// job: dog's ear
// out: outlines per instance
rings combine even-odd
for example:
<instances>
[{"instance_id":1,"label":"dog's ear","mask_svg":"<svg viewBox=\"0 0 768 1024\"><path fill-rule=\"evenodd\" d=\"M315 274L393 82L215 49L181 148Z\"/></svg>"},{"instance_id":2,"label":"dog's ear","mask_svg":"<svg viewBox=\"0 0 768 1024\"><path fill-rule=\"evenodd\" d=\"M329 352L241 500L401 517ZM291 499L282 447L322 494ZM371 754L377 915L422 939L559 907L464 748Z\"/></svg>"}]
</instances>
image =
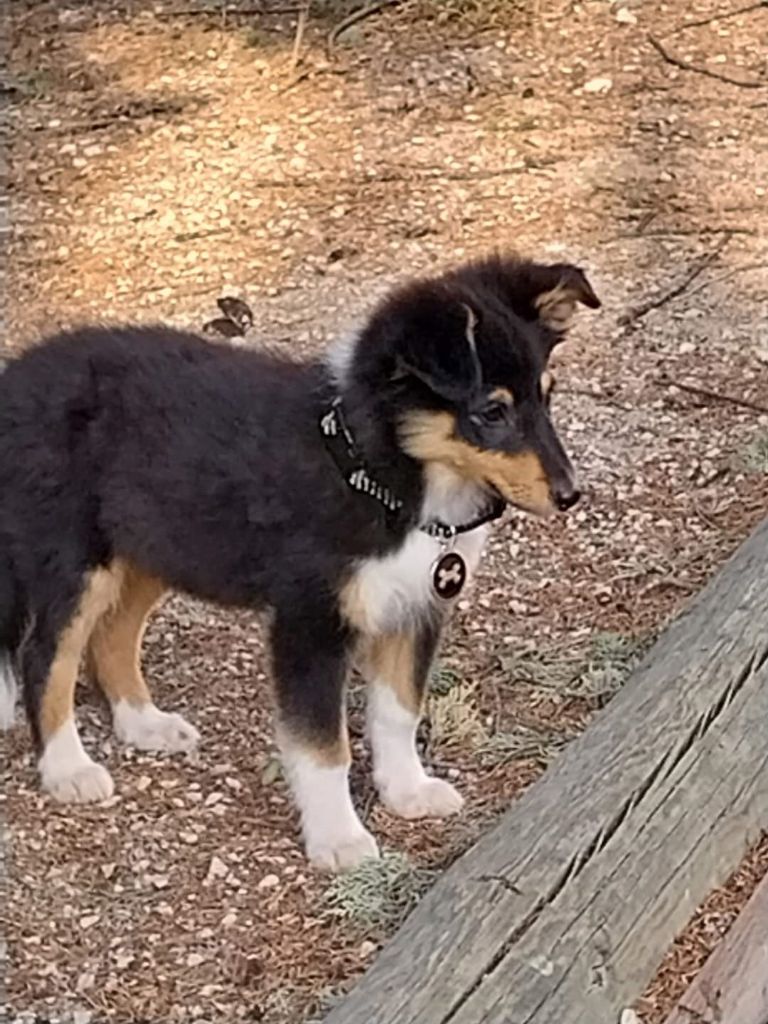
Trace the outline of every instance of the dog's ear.
<instances>
[{"instance_id":1,"label":"dog's ear","mask_svg":"<svg viewBox=\"0 0 768 1024\"><path fill-rule=\"evenodd\" d=\"M558 335L564 335L570 325L577 302L596 310L601 304L585 274L579 267L568 263L546 265L513 257L494 257L478 265L479 275L484 285L492 290L521 317L529 321L538 321L553 332L556 340Z\"/></svg>"},{"instance_id":2,"label":"dog's ear","mask_svg":"<svg viewBox=\"0 0 768 1024\"><path fill-rule=\"evenodd\" d=\"M564 334L570 326L575 312L576 304L580 303L592 309L600 308L601 304L585 274L580 268L570 264L559 264L547 266L534 264L529 270L532 306L539 320L549 328L560 334Z\"/></svg>"},{"instance_id":3,"label":"dog's ear","mask_svg":"<svg viewBox=\"0 0 768 1024\"><path fill-rule=\"evenodd\" d=\"M481 384L482 370L476 347L475 334L478 323L478 313L466 303L446 293L412 294L406 308L401 311L401 331L396 353L396 377L414 377L436 395L449 401L457 402L463 400Z\"/></svg>"}]
</instances>

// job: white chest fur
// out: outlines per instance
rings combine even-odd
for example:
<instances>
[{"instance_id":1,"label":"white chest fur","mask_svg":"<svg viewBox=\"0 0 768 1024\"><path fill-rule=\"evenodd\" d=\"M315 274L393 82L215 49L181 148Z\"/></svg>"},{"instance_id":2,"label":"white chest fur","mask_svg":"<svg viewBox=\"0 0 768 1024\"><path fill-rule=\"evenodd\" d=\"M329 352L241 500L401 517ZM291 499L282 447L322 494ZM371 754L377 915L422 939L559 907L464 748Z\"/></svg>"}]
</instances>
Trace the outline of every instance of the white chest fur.
<instances>
[{"instance_id":1,"label":"white chest fur","mask_svg":"<svg viewBox=\"0 0 768 1024\"><path fill-rule=\"evenodd\" d=\"M434 563L446 546L420 529L413 529L395 552L382 557L368 559L361 563L345 588L342 600L347 617L363 632L372 635L406 628L419 618L431 604L444 606L448 603L435 594L432 581ZM477 490L446 471L432 473L422 511L423 521L437 517L445 523L457 525L477 514L484 500ZM464 558L469 580L478 566L490 527L483 526L457 536L451 547Z\"/></svg>"}]
</instances>

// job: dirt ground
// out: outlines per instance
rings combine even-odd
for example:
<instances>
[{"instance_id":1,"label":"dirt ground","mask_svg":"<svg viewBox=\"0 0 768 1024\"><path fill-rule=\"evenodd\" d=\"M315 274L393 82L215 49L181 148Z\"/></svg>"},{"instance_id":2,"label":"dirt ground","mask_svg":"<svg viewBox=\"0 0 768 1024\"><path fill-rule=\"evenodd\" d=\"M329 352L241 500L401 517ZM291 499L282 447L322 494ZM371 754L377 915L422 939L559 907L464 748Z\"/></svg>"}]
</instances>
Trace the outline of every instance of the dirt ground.
<instances>
[{"instance_id":1,"label":"dirt ground","mask_svg":"<svg viewBox=\"0 0 768 1024\"><path fill-rule=\"evenodd\" d=\"M637 1008L643 1024L662 1024L684 996L689 986L714 949L734 924L740 912L768 870L768 835L764 835L747 853L742 863L724 885L709 895L699 908L685 931L676 939L656 977L638 1002ZM717 1021L717 1008L713 1012L713 1020ZM690 1024L708 1024L693 1020Z\"/></svg>"},{"instance_id":2,"label":"dirt ground","mask_svg":"<svg viewBox=\"0 0 768 1024\"><path fill-rule=\"evenodd\" d=\"M356 800L387 850L405 851L414 870L441 870L493 820L610 695L635 643L646 640L682 607L768 509L768 8L724 17L739 0L588 2L561 0L407 0L360 22L328 47L329 32L355 4L315 2L298 48L295 4L63 2L14 1L11 10L12 143L9 174L14 226L8 270L6 348L19 349L47 331L83 320L162 320L199 328L225 293L248 299L257 321L245 342L303 354L317 351L356 320L391 283L502 246L584 265L605 307L585 315L559 356L556 416L588 491L588 500L567 520L543 524L510 512L497 529L472 597L462 601L441 656L425 749L432 770L455 778L468 800L466 813L444 824L396 822L374 803L355 698ZM299 848L296 819L276 772L269 716L269 668L259 621L175 596L154 619L147 640L147 671L162 706L183 712L205 737L196 759L163 759L114 748L104 708L84 686L80 714L86 744L107 762L119 789L105 806L62 810L39 795L27 733L20 723L5 741L1 807L10 830L5 928L11 953L7 1010L25 1019L184 1024L235 1021L293 1024L320 1010L366 967L391 925L329 910L327 880L308 870ZM576 651L586 652L582 676L558 671ZM650 992L642 1011L655 1023L663 984Z\"/></svg>"}]
</instances>

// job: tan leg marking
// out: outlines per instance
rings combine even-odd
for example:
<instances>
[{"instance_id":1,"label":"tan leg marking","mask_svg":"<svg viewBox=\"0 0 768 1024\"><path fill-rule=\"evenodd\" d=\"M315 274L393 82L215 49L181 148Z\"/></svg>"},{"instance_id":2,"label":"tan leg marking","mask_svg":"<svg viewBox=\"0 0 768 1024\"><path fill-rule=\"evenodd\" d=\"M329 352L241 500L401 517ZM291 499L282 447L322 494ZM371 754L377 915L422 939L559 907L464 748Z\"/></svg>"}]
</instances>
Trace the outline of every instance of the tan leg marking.
<instances>
[{"instance_id":1,"label":"tan leg marking","mask_svg":"<svg viewBox=\"0 0 768 1024\"><path fill-rule=\"evenodd\" d=\"M135 704L144 704L152 700L141 670L141 645L148 618L167 590L164 582L126 564L118 602L96 625L91 639L90 652L97 680L112 704L122 699Z\"/></svg>"},{"instance_id":2,"label":"tan leg marking","mask_svg":"<svg viewBox=\"0 0 768 1024\"><path fill-rule=\"evenodd\" d=\"M416 667L413 635L406 633L393 633L370 638L363 649L362 666L364 676L368 681L376 680L378 684L386 686L392 690L401 706L415 715L420 715L423 701L419 694L415 677Z\"/></svg>"},{"instance_id":3,"label":"tan leg marking","mask_svg":"<svg viewBox=\"0 0 768 1024\"><path fill-rule=\"evenodd\" d=\"M368 709L368 733L372 747L375 783L382 801L389 810L403 818L445 817L458 812L464 803L460 795L448 781L427 775L421 763L416 746L416 738L422 703L420 692L423 680L419 677L428 672L428 664L418 665L415 636L406 632L371 639L363 663L363 672L369 684Z\"/></svg>"},{"instance_id":4,"label":"tan leg marking","mask_svg":"<svg viewBox=\"0 0 768 1024\"><path fill-rule=\"evenodd\" d=\"M75 616L60 635L55 655L48 675L40 711L40 734L43 745L63 725L74 716L74 693L82 654L97 621L113 606L119 595L122 582L123 567L117 562L108 568L95 570L89 574Z\"/></svg>"},{"instance_id":5,"label":"tan leg marking","mask_svg":"<svg viewBox=\"0 0 768 1024\"><path fill-rule=\"evenodd\" d=\"M340 766L349 766L351 762L351 749L348 735L346 717L346 709L343 709L339 738L333 742L319 743L313 740L311 736L302 735L285 723L278 723L277 730L278 745L283 749L289 749L297 756L309 759L320 767L330 768Z\"/></svg>"},{"instance_id":6,"label":"tan leg marking","mask_svg":"<svg viewBox=\"0 0 768 1024\"><path fill-rule=\"evenodd\" d=\"M132 565L124 563L121 593L117 603L95 628L90 649L96 676L111 705L115 735L120 741L145 751L182 752L193 750L199 740L199 732L179 714L161 711L153 702L141 670L141 644L148 616L167 589L163 582Z\"/></svg>"},{"instance_id":7,"label":"tan leg marking","mask_svg":"<svg viewBox=\"0 0 768 1024\"><path fill-rule=\"evenodd\" d=\"M77 611L58 639L56 652L47 679L40 709L39 726L42 751L38 766L43 788L61 803L94 802L111 797L114 783L105 768L93 762L81 745L74 717L74 694L81 657L95 624L117 600L122 583L123 567L116 563L106 569L97 569L87 576Z\"/></svg>"},{"instance_id":8,"label":"tan leg marking","mask_svg":"<svg viewBox=\"0 0 768 1024\"><path fill-rule=\"evenodd\" d=\"M278 741L285 773L301 816L302 829L307 856L313 865L323 870L340 871L354 867L364 859L379 856L377 843L361 822L352 803L349 782L351 755L344 715L339 739L330 745L320 746L297 736L285 727L278 728Z\"/></svg>"}]
</instances>

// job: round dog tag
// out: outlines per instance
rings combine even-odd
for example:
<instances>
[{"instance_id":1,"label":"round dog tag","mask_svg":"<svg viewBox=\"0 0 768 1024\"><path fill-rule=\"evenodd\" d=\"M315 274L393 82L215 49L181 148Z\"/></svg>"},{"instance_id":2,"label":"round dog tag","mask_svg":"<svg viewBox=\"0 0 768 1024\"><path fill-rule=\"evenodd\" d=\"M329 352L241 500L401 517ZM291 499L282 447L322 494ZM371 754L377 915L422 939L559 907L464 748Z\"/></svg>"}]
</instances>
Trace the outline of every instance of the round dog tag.
<instances>
[{"instance_id":1,"label":"round dog tag","mask_svg":"<svg viewBox=\"0 0 768 1024\"><path fill-rule=\"evenodd\" d=\"M434 564L432 570L432 585L437 596L445 600L450 600L456 598L463 588L467 578L467 571L466 564L462 556L455 551L450 551L441 555Z\"/></svg>"}]
</instances>

